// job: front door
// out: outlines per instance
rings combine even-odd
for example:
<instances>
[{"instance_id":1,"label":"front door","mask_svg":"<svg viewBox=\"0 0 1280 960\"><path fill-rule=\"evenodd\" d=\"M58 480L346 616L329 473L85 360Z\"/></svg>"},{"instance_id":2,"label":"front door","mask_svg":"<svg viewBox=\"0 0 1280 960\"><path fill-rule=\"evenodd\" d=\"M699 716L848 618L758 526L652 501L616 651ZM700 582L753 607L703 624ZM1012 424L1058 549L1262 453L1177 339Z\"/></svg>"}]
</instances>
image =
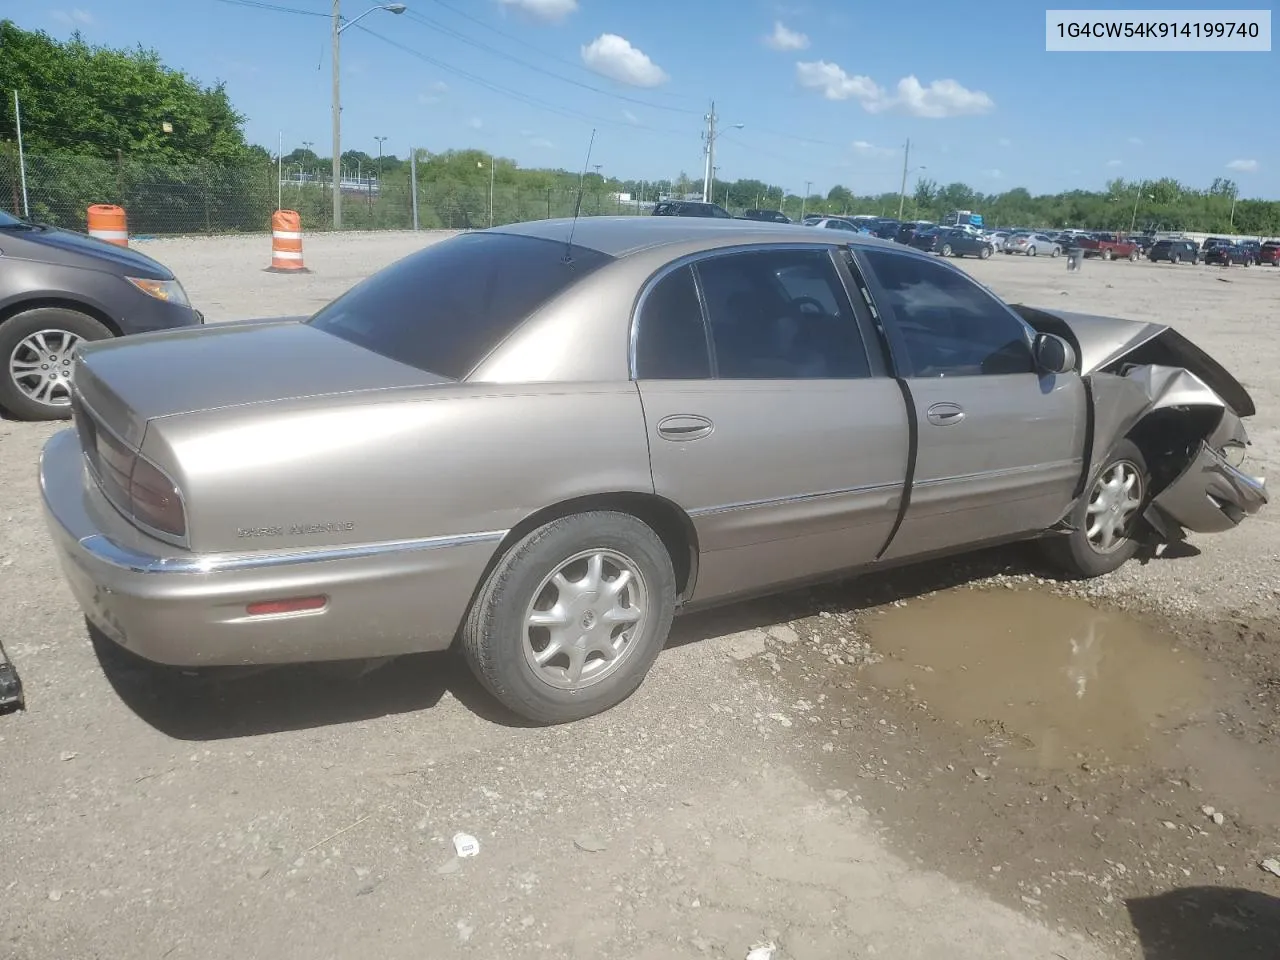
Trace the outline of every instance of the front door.
<instances>
[{"instance_id":1,"label":"front door","mask_svg":"<svg viewBox=\"0 0 1280 960\"><path fill-rule=\"evenodd\" d=\"M885 318L916 417L918 445L909 505L902 524L883 558L892 559L1043 530L1060 520L1072 502L1082 469L1086 427L1086 395L1078 374L1039 375L1032 356L1033 331L1006 306L955 267L896 251L867 248L857 251L876 304Z\"/></svg>"},{"instance_id":2,"label":"front door","mask_svg":"<svg viewBox=\"0 0 1280 960\"><path fill-rule=\"evenodd\" d=\"M895 382L873 364L828 248L810 245L711 255L668 272L643 296L639 307L635 370L646 418L655 492L684 508L693 521L699 545L699 571L692 599L705 600L745 593L870 562L886 543L898 513L907 469L909 433L905 403Z\"/></svg>"}]
</instances>

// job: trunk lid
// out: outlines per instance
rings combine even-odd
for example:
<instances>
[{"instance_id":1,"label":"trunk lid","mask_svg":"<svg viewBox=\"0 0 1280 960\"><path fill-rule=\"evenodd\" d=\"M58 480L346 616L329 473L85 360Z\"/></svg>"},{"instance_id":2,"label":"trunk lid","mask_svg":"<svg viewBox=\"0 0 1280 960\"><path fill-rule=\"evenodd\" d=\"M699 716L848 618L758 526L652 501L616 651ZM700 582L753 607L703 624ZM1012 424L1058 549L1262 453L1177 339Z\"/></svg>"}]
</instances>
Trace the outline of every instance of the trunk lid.
<instances>
[{"instance_id":1,"label":"trunk lid","mask_svg":"<svg viewBox=\"0 0 1280 960\"><path fill-rule=\"evenodd\" d=\"M450 381L392 360L290 318L180 329L82 344L75 372L75 392L112 431L136 449L140 446L147 422L156 418L226 407L378 389L423 386Z\"/></svg>"}]
</instances>

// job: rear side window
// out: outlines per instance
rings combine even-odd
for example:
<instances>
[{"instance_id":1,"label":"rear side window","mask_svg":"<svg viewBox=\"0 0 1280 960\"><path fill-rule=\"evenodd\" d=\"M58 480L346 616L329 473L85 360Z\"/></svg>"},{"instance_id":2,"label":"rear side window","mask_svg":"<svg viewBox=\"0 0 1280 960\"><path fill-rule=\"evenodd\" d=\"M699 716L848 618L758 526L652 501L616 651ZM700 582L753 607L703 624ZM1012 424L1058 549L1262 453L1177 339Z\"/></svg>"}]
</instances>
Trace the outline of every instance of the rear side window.
<instances>
[{"instance_id":1,"label":"rear side window","mask_svg":"<svg viewBox=\"0 0 1280 960\"><path fill-rule=\"evenodd\" d=\"M702 313L691 268L686 265L670 273L656 284L645 298L638 321L638 338L636 348L636 379L703 379L711 376L710 359Z\"/></svg>"},{"instance_id":2,"label":"rear side window","mask_svg":"<svg viewBox=\"0 0 1280 960\"><path fill-rule=\"evenodd\" d=\"M428 247L371 276L306 321L314 327L399 362L455 380L464 378L486 355L544 303L613 259L606 254L579 247L573 248L571 261L566 262L564 242L504 234L475 233L461 235Z\"/></svg>"}]
</instances>

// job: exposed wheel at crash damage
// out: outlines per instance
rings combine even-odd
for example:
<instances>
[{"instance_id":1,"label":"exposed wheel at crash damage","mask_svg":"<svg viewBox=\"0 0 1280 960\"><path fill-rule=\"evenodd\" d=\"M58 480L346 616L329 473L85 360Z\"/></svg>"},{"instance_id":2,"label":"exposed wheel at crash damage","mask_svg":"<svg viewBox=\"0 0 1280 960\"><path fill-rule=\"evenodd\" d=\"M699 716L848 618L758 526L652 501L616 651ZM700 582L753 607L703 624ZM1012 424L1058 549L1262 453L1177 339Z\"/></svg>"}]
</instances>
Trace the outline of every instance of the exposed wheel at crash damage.
<instances>
[{"instance_id":1,"label":"exposed wheel at crash damage","mask_svg":"<svg viewBox=\"0 0 1280 960\"><path fill-rule=\"evenodd\" d=\"M645 678L666 641L674 613L676 584L672 561L662 541L650 527L629 514L595 510L558 519L537 528L511 546L495 566L476 597L462 629L461 648L474 674L494 697L519 716L542 724L569 722L604 711L629 697Z\"/></svg>"},{"instance_id":2,"label":"exposed wheel at crash damage","mask_svg":"<svg viewBox=\"0 0 1280 960\"><path fill-rule=\"evenodd\" d=\"M1149 496L1150 472L1140 449L1126 438L1117 443L1096 475L1086 495L1082 496L1068 518L1072 532L1042 540L1047 558L1063 573L1072 578L1086 579L1101 576L1116 570L1135 555L1140 545L1134 534Z\"/></svg>"}]
</instances>

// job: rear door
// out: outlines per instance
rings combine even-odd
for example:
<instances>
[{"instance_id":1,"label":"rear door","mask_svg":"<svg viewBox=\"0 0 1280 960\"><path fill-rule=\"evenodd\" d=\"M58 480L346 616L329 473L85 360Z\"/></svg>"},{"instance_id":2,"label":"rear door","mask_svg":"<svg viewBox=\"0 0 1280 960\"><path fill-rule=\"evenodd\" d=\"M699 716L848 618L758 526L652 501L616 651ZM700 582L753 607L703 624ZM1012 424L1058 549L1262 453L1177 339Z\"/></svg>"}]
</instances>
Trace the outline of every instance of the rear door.
<instances>
[{"instance_id":1,"label":"rear door","mask_svg":"<svg viewBox=\"0 0 1280 960\"><path fill-rule=\"evenodd\" d=\"M1009 308L962 272L947 264L908 253L867 247L855 250L860 272L888 333L896 365L908 391L918 431L916 462L903 523L883 556L886 560L1047 529L1061 518L1072 501L1083 468L1086 416L1084 387L1078 374L1038 375L1032 357L1033 330Z\"/></svg>"},{"instance_id":2,"label":"rear door","mask_svg":"<svg viewBox=\"0 0 1280 960\"><path fill-rule=\"evenodd\" d=\"M692 518L701 554L693 600L703 600L745 593L871 561L886 543L898 515L908 464L909 425L905 402L881 355L868 353L863 322L852 309L830 247L810 245L782 245L700 255L669 268L650 281L637 306L633 368L645 410L655 492L681 506Z\"/></svg>"}]
</instances>

